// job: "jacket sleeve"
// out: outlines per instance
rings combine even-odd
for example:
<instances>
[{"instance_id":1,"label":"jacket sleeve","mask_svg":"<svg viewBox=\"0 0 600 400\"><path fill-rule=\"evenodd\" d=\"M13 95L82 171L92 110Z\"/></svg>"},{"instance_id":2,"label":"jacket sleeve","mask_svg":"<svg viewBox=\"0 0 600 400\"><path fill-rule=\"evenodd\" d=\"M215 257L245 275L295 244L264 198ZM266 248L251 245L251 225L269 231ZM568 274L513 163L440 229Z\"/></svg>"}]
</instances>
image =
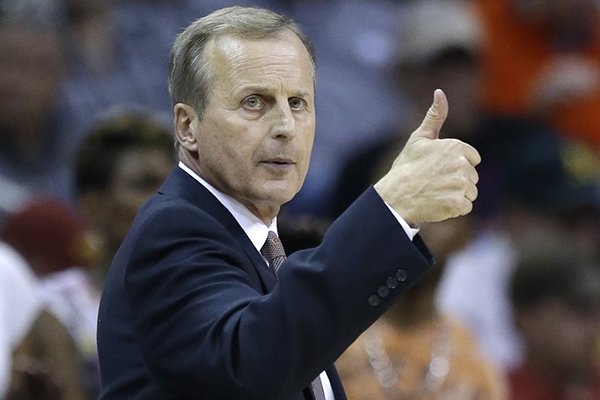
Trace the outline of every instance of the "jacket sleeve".
<instances>
[{"instance_id":1,"label":"jacket sleeve","mask_svg":"<svg viewBox=\"0 0 600 400\"><path fill-rule=\"evenodd\" d=\"M278 283L269 294L261 290L253 264L230 233L217 221L197 208L173 204L154 211L146 217L136 236L123 278L136 335L149 370L163 385L184 396L229 399L264 399L267 392L274 399L286 398L299 391L328 366L413 283L417 280L432 263L431 256L418 235L411 241L372 187L334 222L317 248L293 253L281 267Z\"/></svg>"}]
</instances>

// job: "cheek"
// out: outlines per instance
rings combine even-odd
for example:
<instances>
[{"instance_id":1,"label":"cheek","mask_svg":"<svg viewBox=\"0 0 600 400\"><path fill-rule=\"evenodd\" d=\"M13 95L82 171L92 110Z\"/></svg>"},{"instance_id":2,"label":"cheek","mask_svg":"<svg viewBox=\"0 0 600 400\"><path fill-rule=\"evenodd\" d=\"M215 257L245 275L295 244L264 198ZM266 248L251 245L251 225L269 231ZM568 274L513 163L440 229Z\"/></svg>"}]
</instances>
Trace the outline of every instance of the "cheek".
<instances>
[{"instance_id":1,"label":"cheek","mask_svg":"<svg viewBox=\"0 0 600 400\"><path fill-rule=\"evenodd\" d=\"M229 137L221 137L208 143L199 154L199 160L200 164L208 168L214 173L227 175L234 179L239 175L247 173L253 156L253 149L247 144Z\"/></svg>"},{"instance_id":2,"label":"cheek","mask_svg":"<svg viewBox=\"0 0 600 400\"><path fill-rule=\"evenodd\" d=\"M303 152L305 156L305 161L308 165L311 156L315 137L315 124L314 119L312 121L307 123L302 129L302 146Z\"/></svg>"}]
</instances>

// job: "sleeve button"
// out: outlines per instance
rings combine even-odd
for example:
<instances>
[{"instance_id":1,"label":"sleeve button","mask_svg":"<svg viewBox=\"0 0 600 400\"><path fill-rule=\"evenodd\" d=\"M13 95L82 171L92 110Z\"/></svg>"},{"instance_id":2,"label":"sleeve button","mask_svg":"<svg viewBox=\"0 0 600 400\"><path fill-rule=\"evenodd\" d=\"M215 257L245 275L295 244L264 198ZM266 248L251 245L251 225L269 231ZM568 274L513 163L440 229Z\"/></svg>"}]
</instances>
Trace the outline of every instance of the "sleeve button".
<instances>
[{"instance_id":1,"label":"sleeve button","mask_svg":"<svg viewBox=\"0 0 600 400\"><path fill-rule=\"evenodd\" d=\"M398 281L403 282L407 280L408 275L406 271L402 269L398 269L396 273L396 279L397 277Z\"/></svg>"},{"instance_id":2,"label":"sleeve button","mask_svg":"<svg viewBox=\"0 0 600 400\"><path fill-rule=\"evenodd\" d=\"M378 288L377 293L381 298L383 298L387 297L390 293L390 289L386 286L383 286L383 285Z\"/></svg>"},{"instance_id":3,"label":"sleeve button","mask_svg":"<svg viewBox=\"0 0 600 400\"><path fill-rule=\"evenodd\" d=\"M372 306L375 307L381 304L381 300L379 296L375 295L371 295L368 299L368 303Z\"/></svg>"},{"instance_id":4,"label":"sleeve button","mask_svg":"<svg viewBox=\"0 0 600 400\"><path fill-rule=\"evenodd\" d=\"M394 289L398 286L399 282L397 278L393 277L388 277L388 278L386 281L386 286L390 289Z\"/></svg>"}]
</instances>

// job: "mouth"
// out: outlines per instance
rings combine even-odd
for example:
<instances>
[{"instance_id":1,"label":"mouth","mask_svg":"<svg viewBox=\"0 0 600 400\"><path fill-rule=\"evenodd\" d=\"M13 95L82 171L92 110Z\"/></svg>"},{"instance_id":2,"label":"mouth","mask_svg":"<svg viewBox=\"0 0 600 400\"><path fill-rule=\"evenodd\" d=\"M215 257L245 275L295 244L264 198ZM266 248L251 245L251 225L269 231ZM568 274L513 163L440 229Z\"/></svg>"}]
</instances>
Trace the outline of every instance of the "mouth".
<instances>
[{"instance_id":1,"label":"mouth","mask_svg":"<svg viewBox=\"0 0 600 400\"><path fill-rule=\"evenodd\" d=\"M289 165L294 165L295 163L293 160L285 158L272 158L274 159L269 159L261 161L261 163L272 165L278 165L282 166Z\"/></svg>"},{"instance_id":2,"label":"mouth","mask_svg":"<svg viewBox=\"0 0 600 400\"><path fill-rule=\"evenodd\" d=\"M293 160L286 158L271 158L273 159L268 159L261 161L261 165L262 164L268 167L273 170L281 172L285 172L290 170L296 164Z\"/></svg>"}]
</instances>

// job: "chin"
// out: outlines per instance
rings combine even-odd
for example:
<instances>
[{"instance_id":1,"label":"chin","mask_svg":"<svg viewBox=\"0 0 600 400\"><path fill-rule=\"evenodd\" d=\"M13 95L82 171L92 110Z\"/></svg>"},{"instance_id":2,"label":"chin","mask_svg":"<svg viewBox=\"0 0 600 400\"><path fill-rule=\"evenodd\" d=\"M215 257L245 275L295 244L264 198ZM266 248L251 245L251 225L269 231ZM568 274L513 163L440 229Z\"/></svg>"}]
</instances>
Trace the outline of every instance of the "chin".
<instances>
[{"instance_id":1,"label":"chin","mask_svg":"<svg viewBox=\"0 0 600 400\"><path fill-rule=\"evenodd\" d=\"M265 195L273 199L280 199L283 201L289 201L297 194L300 189L300 185L298 185L286 180L275 180L267 183L264 187Z\"/></svg>"}]
</instances>

